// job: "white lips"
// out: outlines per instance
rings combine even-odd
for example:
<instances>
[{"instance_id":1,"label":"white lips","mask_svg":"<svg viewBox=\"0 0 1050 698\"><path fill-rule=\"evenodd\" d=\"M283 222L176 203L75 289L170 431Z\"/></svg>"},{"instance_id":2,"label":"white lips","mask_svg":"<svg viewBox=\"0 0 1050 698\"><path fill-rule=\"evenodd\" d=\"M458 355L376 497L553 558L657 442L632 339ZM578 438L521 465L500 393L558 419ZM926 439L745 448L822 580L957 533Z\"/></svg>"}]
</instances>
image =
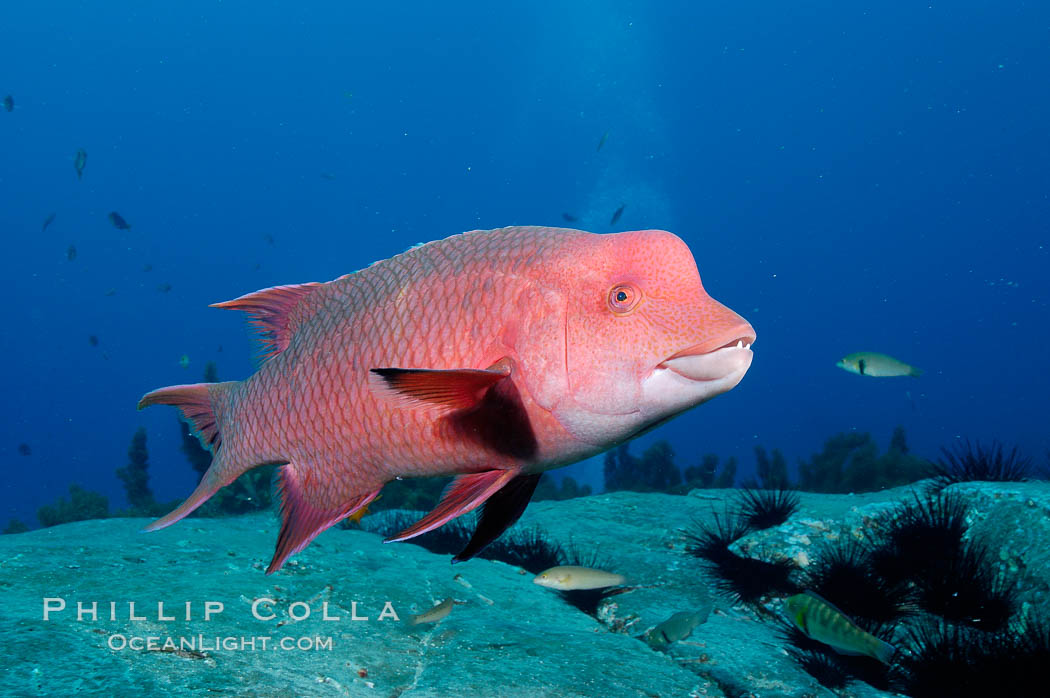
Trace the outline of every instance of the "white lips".
<instances>
[{"instance_id":1,"label":"white lips","mask_svg":"<svg viewBox=\"0 0 1050 698\"><path fill-rule=\"evenodd\" d=\"M725 347L709 353L688 355L670 359L663 362L660 367L668 369L687 379L695 381L709 381L722 379L742 369L746 370L750 363L752 354L749 344L740 339L734 346Z\"/></svg>"}]
</instances>

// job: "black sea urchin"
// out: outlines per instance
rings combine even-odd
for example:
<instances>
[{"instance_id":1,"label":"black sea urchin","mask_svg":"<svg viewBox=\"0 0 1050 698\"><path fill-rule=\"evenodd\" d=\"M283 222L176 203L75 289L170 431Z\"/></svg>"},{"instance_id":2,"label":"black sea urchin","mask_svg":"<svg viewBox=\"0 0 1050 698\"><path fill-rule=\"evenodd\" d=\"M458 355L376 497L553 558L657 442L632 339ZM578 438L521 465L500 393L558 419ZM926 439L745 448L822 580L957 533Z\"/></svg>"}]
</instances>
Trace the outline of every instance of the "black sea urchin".
<instances>
[{"instance_id":1,"label":"black sea urchin","mask_svg":"<svg viewBox=\"0 0 1050 698\"><path fill-rule=\"evenodd\" d=\"M986 698L990 696L1034 696L1046 693L1036 687L1045 684L1046 667L1050 661L1050 638L1045 621L1032 621L1022 633L1005 631L992 633L942 622L922 625L909 629L905 642L909 650L899 658L898 680L904 693L915 698L940 698L944 696L955 698Z\"/></svg>"},{"instance_id":2,"label":"black sea urchin","mask_svg":"<svg viewBox=\"0 0 1050 698\"><path fill-rule=\"evenodd\" d=\"M733 555L728 549L731 544L746 534L750 530L747 522L738 516L727 512L720 516L713 512L713 523L708 523L698 519L694 520L690 529L685 532L685 536L691 542L687 549L690 554L712 563L716 563Z\"/></svg>"},{"instance_id":3,"label":"black sea urchin","mask_svg":"<svg viewBox=\"0 0 1050 698\"><path fill-rule=\"evenodd\" d=\"M861 627L869 632L877 633L913 611L912 594L904 581L889 582L874 570L870 548L845 533L836 543L827 543L820 547L799 580L799 586L817 594L837 607Z\"/></svg>"},{"instance_id":4,"label":"black sea urchin","mask_svg":"<svg viewBox=\"0 0 1050 698\"><path fill-rule=\"evenodd\" d=\"M870 554L872 569L890 584L901 583L922 575L927 571L941 569L951 561L961 550L963 537L968 527L966 519L971 508L961 496L955 494L915 497L915 502L903 504L878 522L883 528L882 541L872 547Z\"/></svg>"},{"instance_id":5,"label":"black sea urchin","mask_svg":"<svg viewBox=\"0 0 1050 698\"><path fill-rule=\"evenodd\" d=\"M783 524L799 508L799 495L793 490L782 488L760 490L746 489L741 492L739 497L738 510L743 519L752 530L762 530Z\"/></svg>"},{"instance_id":6,"label":"black sea urchin","mask_svg":"<svg viewBox=\"0 0 1050 698\"><path fill-rule=\"evenodd\" d=\"M558 565L562 563L562 550L560 545L550 539L546 532L536 526L505 535L488 546L479 553L478 557L491 560L498 560L524 569L534 574Z\"/></svg>"},{"instance_id":7,"label":"black sea urchin","mask_svg":"<svg viewBox=\"0 0 1050 698\"><path fill-rule=\"evenodd\" d=\"M936 488L941 489L954 483L975 481L1018 482L1028 480L1032 472L1032 460L1019 454L1016 447L1006 454L1001 443L994 441L989 447L984 447L978 442L971 444L968 440L957 445L954 449L942 448L943 459L938 460L934 467L934 483Z\"/></svg>"},{"instance_id":8,"label":"black sea urchin","mask_svg":"<svg viewBox=\"0 0 1050 698\"><path fill-rule=\"evenodd\" d=\"M986 548L974 541L970 541L957 550L955 554L940 565L928 567L914 579L918 592L918 604L924 609L949 621L966 624L989 632L1005 628L1018 607L1018 595L1016 579L1000 573Z\"/></svg>"},{"instance_id":9,"label":"black sea urchin","mask_svg":"<svg viewBox=\"0 0 1050 698\"><path fill-rule=\"evenodd\" d=\"M764 596L775 593L791 594L799 590L790 580L790 575L798 568L791 559L778 559L771 562L737 555L729 549L730 545L750 530L747 522L737 515L726 513L722 516L714 514L712 524L695 520L692 529L685 533L691 543L687 551L707 562L715 579L715 587L738 602L755 604Z\"/></svg>"}]
</instances>

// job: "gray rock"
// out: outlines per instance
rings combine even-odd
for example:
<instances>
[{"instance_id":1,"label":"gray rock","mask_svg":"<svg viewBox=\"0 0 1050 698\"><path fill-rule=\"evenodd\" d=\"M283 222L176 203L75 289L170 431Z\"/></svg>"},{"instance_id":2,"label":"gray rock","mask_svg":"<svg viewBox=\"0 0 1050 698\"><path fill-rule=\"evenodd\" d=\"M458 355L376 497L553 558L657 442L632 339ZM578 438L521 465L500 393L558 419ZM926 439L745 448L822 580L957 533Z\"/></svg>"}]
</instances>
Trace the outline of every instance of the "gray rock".
<instances>
[{"instance_id":1,"label":"gray rock","mask_svg":"<svg viewBox=\"0 0 1050 698\"><path fill-rule=\"evenodd\" d=\"M409 544L383 545L378 536L359 531L329 530L273 577L263 575L277 531L271 515L222 519L192 519L153 534L138 533L144 520L120 519L81 522L0 538L0 584L5 596L0 624L6 644L4 691L11 695L119 694L127 690L141 696L216 694L283 696L367 696L722 695L713 685L628 635L612 632L530 581L532 576L502 563L478 560L452 568L448 558ZM404 619L449 596L459 604L438 624L409 626ZM203 635L205 646L164 651L164 638L195 638ZM253 618L252 601L259 598L273 598L272 619ZM120 648L124 638L157 637L154 649ZM229 637L238 646L243 638L256 638L256 649L215 647L215 638ZM65 599L66 609L43 621L44 598ZM98 602L98 618L76 619L76 603ZM311 643L312 649L276 650L275 644L286 637ZM203 617L205 601L222 602L225 610L206 621ZM402 620L377 619L388 601ZM178 620L159 620L157 602L164 602L164 615ZM129 602L134 602L139 621L129 619ZM115 620L110 619L109 602L117 602ZM324 604L337 620L323 620ZM190 602L191 621L184 620L186 602ZM353 612L370 620L351 620Z\"/></svg>"},{"instance_id":2,"label":"gray rock","mask_svg":"<svg viewBox=\"0 0 1050 698\"><path fill-rule=\"evenodd\" d=\"M627 584L603 602L596 620L567 604L558 593L532 584L532 574L502 563L477 559L458 565L409 543L382 545L379 536L355 530L329 530L272 577L264 576L278 525L269 514L226 519L191 519L154 534L137 533L144 521L127 519L87 521L0 538L1 629L6 642L7 695L116 694L131 686L137 695L199 694L349 696L708 696L799 697L831 695L791 660L772 620L781 603L777 599L757 610L735 604L718 593L702 564L687 552L686 528L723 511L728 491L709 490L682 496L618 492L566 501L532 503L519 526L541 526L554 541L600 557L606 569L626 575ZM970 535L990 545L1003 573L1017 576L1027 608L1045 607L1050 589L1050 484L968 483L950 487L973 503ZM801 509L784 525L745 536L733 546L742 555L791 558L804 568L824 543L845 536L874 536L883 517L916 491L915 487L861 495L801 494ZM669 642L646 641L646 633L676 613L692 613L698 623L686 637ZM436 624L411 626L404 620L451 596L457 602L448 616ZM204 635L205 647L164 650L163 639ZM888 695L856 681L837 695L871 698ZM123 638L159 637L153 649L113 648ZM215 638L256 638L256 649L215 646ZM76 620L76 602L99 602L98 617ZM64 598L66 609L43 621L44 598ZM314 643L311 649L273 649L282 636ZM273 617L254 618L252 601L270 597ZM205 601L222 601L225 610L204 621ZM387 601L400 619L378 619ZM158 618L157 602L178 619ZM142 620L128 618L131 600ZM109 618L109 601L117 602L115 618ZM190 601L191 620L182 618Z\"/></svg>"}]
</instances>

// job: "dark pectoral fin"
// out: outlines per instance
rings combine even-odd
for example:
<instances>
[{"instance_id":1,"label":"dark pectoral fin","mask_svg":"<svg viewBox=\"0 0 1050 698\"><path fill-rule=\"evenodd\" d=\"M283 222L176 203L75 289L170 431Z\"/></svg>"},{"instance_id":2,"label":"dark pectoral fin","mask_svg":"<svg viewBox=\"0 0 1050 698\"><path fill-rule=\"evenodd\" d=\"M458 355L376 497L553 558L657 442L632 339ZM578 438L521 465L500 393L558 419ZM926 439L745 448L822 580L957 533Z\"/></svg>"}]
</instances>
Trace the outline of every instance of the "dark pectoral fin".
<instances>
[{"instance_id":1,"label":"dark pectoral fin","mask_svg":"<svg viewBox=\"0 0 1050 698\"><path fill-rule=\"evenodd\" d=\"M488 390L509 375L509 371L503 370L458 369L450 370L387 368L372 368L371 372L380 377L388 388L404 397L457 409L465 409L477 406L482 400Z\"/></svg>"},{"instance_id":2,"label":"dark pectoral fin","mask_svg":"<svg viewBox=\"0 0 1050 698\"><path fill-rule=\"evenodd\" d=\"M402 541L422 534L439 527L451 520L476 508L496 493L517 475L518 470L492 470L457 477L446 490L437 506L417 523L392 537L387 538L385 542Z\"/></svg>"},{"instance_id":3,"label":"dark pectoral fin","mask_svg":"<svg viewBox=\"0 0 1050 698\"><path fill-rule=\"evenodd\" d=\"M465 548L453 558L453 563L471 559L497 538L520 518L531 498L542 474L517 476L489 498L484 505L474 533Z\"/></svg>"}]
</instances>

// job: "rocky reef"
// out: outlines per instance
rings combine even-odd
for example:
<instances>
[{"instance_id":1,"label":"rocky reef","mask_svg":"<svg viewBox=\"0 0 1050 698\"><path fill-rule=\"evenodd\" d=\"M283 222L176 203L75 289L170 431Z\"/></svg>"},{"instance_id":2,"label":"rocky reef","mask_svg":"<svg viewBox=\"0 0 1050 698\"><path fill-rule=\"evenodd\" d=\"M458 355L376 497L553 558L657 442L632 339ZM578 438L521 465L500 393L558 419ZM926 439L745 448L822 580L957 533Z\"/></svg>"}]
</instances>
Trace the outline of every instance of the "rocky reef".
<instances>
[{"instance_id":1,"label":"rocky reef","mask_svg":"<svg viewBox=\"0 0 1050 698\"><path fill-rule=\"evenodd\" d=\"M191 519L156 533L139 534L144 518L83 521L0 537L0 585L6 597L0 625L7 639L7 689L14 695L112 694L116 687L134 685L138 695L198 694L352 696L791 696L894 696L855 678L834 691L823 686L792 657L777 620L781 599L775 594L747 604L726 594L707 566L690 552L690 530L723 515L738 494L731 490L692 490L688 495L624 492L533 503L518 526L542 530L560 546L598 554L610 570L626 576L626 584L602 598L593 616L580 611L559 593L533 584L531 573L503 562L478 559L450 566L450 558L408 543L382 544L380 536L361 530L332 528L273 576L263 575L279 527L271 514ZM1050 483L953 483L943 490L967 502L967 538L980 538L992 553L989 563L1014 583L1019 617L1029 618L1050 601ZM801 576L826 544L842 537L865 538L903 503L927 494L927 482L859 496L799 493L799 508L782 524L743 535L731 547L741 557L789 560ZM451 611L436 623L411 624L408 619L452 598ZM677 634L653 632L676 614L691 621ZM393 516L396 512L379 511L366 518Z\"/></svg>"}]
</instances>

